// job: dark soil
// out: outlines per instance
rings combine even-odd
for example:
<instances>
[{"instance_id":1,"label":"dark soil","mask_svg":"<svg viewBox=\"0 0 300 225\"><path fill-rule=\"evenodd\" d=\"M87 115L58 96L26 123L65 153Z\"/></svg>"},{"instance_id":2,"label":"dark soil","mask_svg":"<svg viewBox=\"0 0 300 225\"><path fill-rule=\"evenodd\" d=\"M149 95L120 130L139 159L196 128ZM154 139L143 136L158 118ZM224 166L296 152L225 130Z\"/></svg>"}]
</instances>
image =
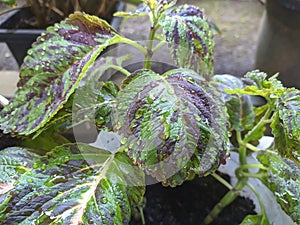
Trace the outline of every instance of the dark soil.
<instances>
[{"instance_id":1,"label":"dark soil","mask_svg":"<svg viewBox=\"0 0 300 225\"><path fill-rule=\"evenodd\" d=\"M176 188L164 187L160 184L158 184L147 186L146 197L147 203L144 212L146 223L146 225L200 225L202 221L218 201L224 196L228 189L212 177L208 176L203 178L197 178L192 181L185 182L184 184ZM236 225L240 224L245 216L249 214L255 214L253 202L251 200L240 197L238 197L231 205L227 206L211 225ZM142 225L141 221L133 219L129 225Z\"/></svg>"}]
</instances>

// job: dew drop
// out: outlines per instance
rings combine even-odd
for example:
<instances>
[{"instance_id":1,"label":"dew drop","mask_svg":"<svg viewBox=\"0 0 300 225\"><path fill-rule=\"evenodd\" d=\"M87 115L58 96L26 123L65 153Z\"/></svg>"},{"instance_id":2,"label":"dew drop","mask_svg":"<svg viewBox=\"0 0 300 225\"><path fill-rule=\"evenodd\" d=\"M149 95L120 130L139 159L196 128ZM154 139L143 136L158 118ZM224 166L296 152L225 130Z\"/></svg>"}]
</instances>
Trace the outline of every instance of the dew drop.
<instances>
[{"instance_id":1,"label":"dew drop","mask_svg":"<svg viewBox=\"0 0 300 225\"><path fill-rule=\"evenodd\" d=\"M102 197L101 196L100 201L102 204L106 204L107 203L107 199L104 197Z\"/></svg>"},{"instance_id":2,"label":"dew drop","mask_svg":"<svg viewBox=\"0 0 300 225\"><path fill-rule=\"evenodd\" d=\"M121 141L122 146L123 145L127 143L127 138L126 137L122 137L120 143Z\"/></svg>"},{"instance_id":3,"label":"dew drop","mask_svg":"<svg viewBox=\"0 0 300 225\"><path fill-rule=\"evenodd\" d=\"M33 166L34 169L37 169L38 167L38 163L34 163Z\"/></svg>"}]
</instances>

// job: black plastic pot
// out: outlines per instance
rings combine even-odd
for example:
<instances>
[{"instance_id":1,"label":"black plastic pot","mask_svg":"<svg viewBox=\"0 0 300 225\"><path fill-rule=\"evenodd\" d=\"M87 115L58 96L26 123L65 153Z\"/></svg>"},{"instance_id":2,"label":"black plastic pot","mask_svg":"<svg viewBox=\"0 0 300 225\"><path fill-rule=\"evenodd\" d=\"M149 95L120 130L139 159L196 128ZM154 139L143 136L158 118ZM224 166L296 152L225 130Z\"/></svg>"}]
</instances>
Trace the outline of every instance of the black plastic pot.
<instances>
[{"instance_id":1,"label":"black plastic pot","mask_svg":"<svg viewBox=\"0 0 300 225\"><path fill-rule=\"evenodd\" d=\"M4 18L0 20L0 42L5 42L11 51L17 62L19 66L23 63L23 60L27 53L27 50L30 49L32 44L41 33L45 31L41 29L27 29L20 27L20 22L27 18L30 18L32 14L28 8L18 10L8 13ZM121 21L121 17L114 17L110 22L113 27L118 31ZM123 11L125 8L125 3L121 2L117 6L116 11Z\"/></svg>"},{"instance_id":2,"label":"black plastic pot","mask_svg":"<svg viewBox=\"0 0 300 225\"><path fill-rule=\"evenodd\" d=\"M284 85L290 87L295 87L300 88L300 14L300 0L267 0L266 7L262 20L258 41L256 57L256 68L266 72L271 75L277 72L280 73L279 79L283 81Z\"/></svg>"}]
</instances>

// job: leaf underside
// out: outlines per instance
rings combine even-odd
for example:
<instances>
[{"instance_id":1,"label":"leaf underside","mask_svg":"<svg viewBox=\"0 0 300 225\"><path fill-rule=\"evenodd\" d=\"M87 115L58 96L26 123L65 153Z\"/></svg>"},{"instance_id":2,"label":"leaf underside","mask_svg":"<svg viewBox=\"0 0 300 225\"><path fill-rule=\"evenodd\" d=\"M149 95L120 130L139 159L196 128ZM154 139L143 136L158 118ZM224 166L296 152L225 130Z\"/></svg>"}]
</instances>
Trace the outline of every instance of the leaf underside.
<instances>
[{"instance_id":1,"label":"leaf underside","mask_svg":"<svg viewBox=\"0 0 300 225\"><path fill-rule=\"evenodd\" d=\"M300 194L300 167L296 163L291 160L281 157L273 153L267 152L260 152L257 158L261 164L268 168L268 176L263 180L265 185L273 192L275 196L277 201L281 206L282 208L296 223L300 221L300 206L299 202Z\"/></svg>"},{"instance_id":2,"label":"leaf underside","mask_svg":"<svg viewBox=\"0 0 300 225\"><path fill-rule=\"evenodd\" d=\"M227 116L224 105L218 101L219 97L217 92L211 87L197 74L191 70L178 69L166 73L162 75L157 74L152 71L144 70L138 71L125 80L117 98L117 108L114 114L114 119L115 131L120 134L124 149L135 163L144 168L145 171L166 185L176 186L195 174L202 176L214 171L227 153L227 145L228 141L227 130Z\"/></svg>"},{"instance_id":3,"label":"leaf underside","mask_svg":"<svg viewBox=\"0 0 300 225\"><path fill-rule=\"evenodd\" d=\"M229 119L232 129L238 131L243 131L254 123L255 116L253 108L253 105L249 96L240 94L227 94L225 89L243 89L244 85L241 79L233 76L224 74L225 75L216 75L212 78L216 83L217 87L222 91L224 100L226 104L227 110L229 115Z\"/></svg>"},{"instance_id":4,"label":"leaf underside","mask_svg":"<svg viewBox=\"0 0 300 225\"><path fill-rule=\"evenodd\" d=\"M20 79L15 99L2 110L0 120L1 128L5 133L14 132L23 135L28 135L34 132L46 124L63 106L74 91L86 73L88 68L96 58L107 46L116 42L119 37L107 22L96 17L81 13L76 12L64 21L51 27L37 39L28 53L21 68Z\"/></svg>"},{"instance_id":5,"label":"leaf underside","mask_svg":"<svg viewBox=\"0 0 300 225\"><path fill-rule=\"evenodd\" d=\"M166 11L165 15L161 18L160 23L167 42L170 43L172 54L176 64L181 67L192 69L198 72L202 72L205 76L209 76L213 74L213 46L214 48L213 35L210 26L202 10L195 6L191 5L184 5L173 8L169 11Z\"/></svg>"},{"instance_id":6,"label":"leaf underside","mask_svg":"<svg viewBox=\"0 0 300 225\"><path fill-rule=\"evenodd\" d=\"M66 145L57 148L43 156L32 155L32 151L25 149L11 148L0 152L1 165L5 170L1 170L0 187L9 187L6 192L0 190L0 224L94 224L128 224L131 216L131 209L139 203L144 193L143 181L143 177L142 173L127 169L126 165L131 166L131 160L124 154L113 155L109 152L102 150L93 148L87 145ZM5 180L6 175L10 177L13 175L14 179ZM10 160L5 160L6 156L10 156ZM31 158L35 159L34 165L31 161ZM16 161L20 163L16 167ZM139 186L130 186L134 184Z\"/></svg>"}]
</instances>

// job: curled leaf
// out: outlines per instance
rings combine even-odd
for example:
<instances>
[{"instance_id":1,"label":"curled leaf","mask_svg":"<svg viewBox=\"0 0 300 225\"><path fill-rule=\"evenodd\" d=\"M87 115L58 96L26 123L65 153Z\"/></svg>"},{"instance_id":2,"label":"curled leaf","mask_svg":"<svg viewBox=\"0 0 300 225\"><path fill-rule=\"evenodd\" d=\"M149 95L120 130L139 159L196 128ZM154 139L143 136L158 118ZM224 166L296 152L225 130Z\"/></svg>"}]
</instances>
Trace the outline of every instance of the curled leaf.
<instances>
[{"instance_id":1,"label":"curled leaf","mask_svg":"<svg viewBox=\"0 0 300 225\"><path fill-rule=\"evenodd\" d=\"M242 89L244 86L242 80L234 76L225 74L223 75L215 75L212 80L215 81L217 86L222 92L229 116L229 119L232 129L238 131L242 131L253 124L255 118L254 109L253 105L249 96L241 94L227 94L226 90Z\"/></svg>"},{"instance_id":2,"label":"curled leaf","mask_svg":"<svg viewBox=\"0 0 300 225\"><path fill-rule=\"evenodd\" d=\"M192 71L179 69L177 70L172 70L162 75L157 74L152 71L146 70L138 71L130 76L124 83L117 97L117 109L114 115L114 120L115 130L121 135L121 143L124 149L133 161L140 166L148 173L166 185L176 186L195 174L203 176L216 170L220 163L224 158L227 152L228 137L227 134L227 119L226 108L220 100L219 93L205 82L199 75Z\"/></svg>"}]
</instances>

